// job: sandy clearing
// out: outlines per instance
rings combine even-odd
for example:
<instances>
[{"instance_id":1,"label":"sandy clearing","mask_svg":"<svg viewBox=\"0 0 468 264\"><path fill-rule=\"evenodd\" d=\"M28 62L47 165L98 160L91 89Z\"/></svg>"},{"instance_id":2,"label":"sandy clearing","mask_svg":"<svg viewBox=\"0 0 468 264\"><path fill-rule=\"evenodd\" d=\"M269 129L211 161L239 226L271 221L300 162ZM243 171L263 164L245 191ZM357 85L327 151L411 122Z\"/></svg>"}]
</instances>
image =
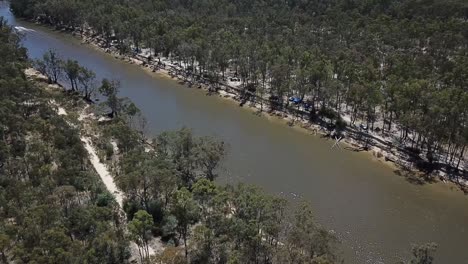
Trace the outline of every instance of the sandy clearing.
<instances>
[{"instance_id":1,"label":"sandy clearing","mask_svg":"<svg viewBox=\"0 0 468 264\"><path fill-rule=\"evenodd\" d=\"M89 154L90 160L93 166L99 175L101 179L110 193L114 195L117 202L122 209L123 203L123 196L121 192L117 187L112 176L110 174L107 168L104 164L100 162L99 158L96 153L96 150L91 146L90 139L83 136L80 136L81 140L84 144L85 148Z\"/></svg>"},{"instance_id":2,"label":"sandy clearing","mask_svg":"<svg viewBox=\"0 0 468 264\"><path fill-rule=\"evenodd\" d=\"M89 155L90 161L93 166L103 182L110 193L112 193L121 209L123 205L123 196L121 192L117 187L112 176L110 174L105 164L101 163L99 158L95 149L91 144L91 140L87 137L80 135L80 139L84 144L84 146L87 151ZM58 106L58 115L67 115L66 110L62 107ZM84 115L80 114L79 121L83 120ZM54 101L53 104L57 105Z\"/></svg>"},{"instance_id":3,"label":"sandy clearing","mask_svg":"<svg viewBox=\"0 0 468 264\"><path fill-rule=\"evenodd\" d=\"M58 114L61 115L67 115L67 114L64 108L60 107L58 107Z\"/></svg>"},{"instance_id":4,"label":"sandy clearing","mask_svg":"<svg viewBox=\"0 0 468 264\"><path fill-rule=\"evenodd\" d=\"M115 183L113 178L109 172L106 165L101 162L97 154L96 149L92 146L90 138L80 135L80 139L84 144L84 146L88 153L90 161L99 176L109 192L113 194L122 211L123 205L123 196L122 192L118 189ZM164 248L164 246L160 239L154 237L150 242L148 249L149 256L157 255L155 249L160 253ZM139 261L138 254L138 247L135 242L131 242L130 247L133 257L137 261ZM55 102L50 102L57 106L57 113L60 115L67 115L66 110L62 107L58 106ZM79 117L79 121L83 121L83 119L91 116L81 113ZM116 142L112 141L113 148L118 150Z\"/></svg>"}]
</instances>

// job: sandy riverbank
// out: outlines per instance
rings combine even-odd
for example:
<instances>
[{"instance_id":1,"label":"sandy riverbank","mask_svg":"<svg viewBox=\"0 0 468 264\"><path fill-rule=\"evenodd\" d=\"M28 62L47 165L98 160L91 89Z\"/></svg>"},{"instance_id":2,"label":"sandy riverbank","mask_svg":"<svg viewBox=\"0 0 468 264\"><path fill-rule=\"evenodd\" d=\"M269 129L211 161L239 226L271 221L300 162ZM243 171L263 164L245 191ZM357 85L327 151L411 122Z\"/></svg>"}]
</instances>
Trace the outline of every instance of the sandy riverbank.
<instances>
[{"instance_id":1,"label":"sandy riverbank","mask_svg":"<svg viewBox=\"0 0 468 264\"><path fill-rule=\"evenodd\" d=\"M339 148L354 151L364 152L368 156L390 167L395 171L400 171L413 175L417 175L421 176L423 173L413 166L409 157L400 148L392 146L391 139L370 132L368 136L372 142L368 148L364 148L364 143L356 138L360 133L358 128L353 126L349 126L346 132L346 136L340 142L341 146L336 146L337 152ZM180 68L175 70L176 66L172 65L171 66L153 71L155 61L151 64L147 64L145 59L138 54L133 57L125 55L120 55L115 50L103 48L102 41L98 38L90 38L86 34L82 35L75 32L73 35L82 41L82 43L92 46L96 49L106 53L118 60L124 61L128 63L138 65L146 72L156 77L173 79L179 83L183 83L184 76L174 74L175 71L180 71ZM291 113L279 112L277 111L270 113L263 111L260 115L274 122L281 122L292 127L296 130L313 135L318 135L323 137L329 135L329 131L324 127L304 119L299 120L295 119ZM226 88L230 85L222 83L221 85L226 87L211 95L218 95L222 100L226 100L238 105L239 103L239 94L232 89ZM444 182L451 179L444 172L438 171L438 173L432 175L431 179L436 181L439 177ZM251 105L249 101L243 108L255 113L259 113L259 104ZM454 182L461 186L467 186L468 182L458 178ZM200 84L201 92L208 93L208 86L204 84ZM264 109L268 111L268 105L264 103ZM160 58L165 62L170 61L166 58ZM196 83L191 86L194 87L200 85Z\"/></svg>"},{"instance_id":2,"label":"sandy riverbank","mask_svg":"<svg viewBox=\"0 0 468 264\"><path fill-rule=\"evenodd\" d=\"M91 132L91 128L87 125L87 122L98 122L98 119L92 114L87 114L88 104L79 113L78 121L81 127L80 138L88 154L90 162L99 177L106 188L114 197L119 207L120 214L125 215L123 208L124 194L117 186L111 173L106 164L102 163L99 157L97 149L93 144L92 139L88 136ZM47 84L47 78L34 69L26 69L24 74L37 83L43 83L46 89L54 90L63 89L63 87L58 84ZM148 250L151 257L164 251L165 246L159 238L154 238L150 241ZM131 242L130 245L131 254L132 256L130 260L133 261L140 262L137 243ZM66 109L55 101L51 100L50 102L56 109L58 115L64 116L68 116L68 113ZM72 126L76 126L73 123L68 123Z\"/></svg>"}]
</instances>

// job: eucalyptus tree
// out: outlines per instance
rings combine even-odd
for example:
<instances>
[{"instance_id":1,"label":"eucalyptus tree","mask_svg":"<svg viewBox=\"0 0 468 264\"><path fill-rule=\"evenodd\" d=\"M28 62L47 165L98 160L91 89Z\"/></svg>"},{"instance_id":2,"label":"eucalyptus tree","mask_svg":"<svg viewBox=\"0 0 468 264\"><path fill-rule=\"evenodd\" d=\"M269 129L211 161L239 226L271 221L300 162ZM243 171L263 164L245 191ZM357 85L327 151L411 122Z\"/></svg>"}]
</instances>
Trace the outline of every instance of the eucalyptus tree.
<instances>
[{"instance_id":1,"label":"eucalyptus tree","mask_svg":"<svg viewBox=\"0 0 468 264\"><path fill-rule=\"evenodd\" d=\"M62 60L55 50L50 49L43 55L42 59L35 60L35 65L38 70L43 74L47 76L50 83L57 83L61 76L63 71L62 62Z\"/></svg>"},{"instance_id":2,"label":"eucalyptus tree","mask_svg":"<svg viewBox=\"0 0 468 264\"><path fill-rule=\"evenodd\" d=\"M89 69L85 67L80 67L78 78L79 87L78 88L81 92L82 93L85 100L90 101L92 96L93 96L97 89L96 76L94 72Z\"/></svg>"},{"instance_id":3,"label":"eucalyptus tree","mask_svg":"<svg viewBox=\"0 0 468 264\"><path fill-rule=\"evenodd\" d=\"M66 77L70 83L70 87L72 91L76 91L78 88L78 81L81 69L81 68L77 60L67 59L69 60L63 61L62 66L61 66Z\"/></svg>"},{"instance_id":4,"label":"eucalyptus tree","mask_svg":"<svg viewBox=\"0 0 468 264\"><path fill-rule=\"evenodd\" d=\"M0 131L0 172L2 176L2 187L0 191L0 203L2 208L0 224L0 258L6 262L29 262L33 261L46 263L63 262L118 263L127 263L129 258L127 240L122 231L122 225L118 215L114 211L115 205L112 201L101 203L98 198L107 194L94 170L92 169L76 128L73 127L48 104L52 96L60 104L65 104L66 96L57 96L56 91L41 89L42 85L27 79L23 71L28 67L26 50L20 46L19 38L14 31L0 20L0 51L3 61L0 71L0 90L3 95L0 99L0 105L2 129ZM30 105L24 104L25 100L37 102ZM105 249L105 254L97 249Z\"/></svg>"},{"instance_id":5,"label":"eucalyptus tree","mask_svg":"<svg viewBox=\"0 0 468 264\"><path fill-rule=\"evenodd\" d=\"M153 225L153 220L151 216L147 212L143 210L139 210L139 211L135 213L132 220L128 224L128 228L132 238L139 247L139 252L142 264L148 261L150 256L149 253L149 241L151 238L151 229Z\"/></svg>"},{"instance_id":6,"label":"eucalyptus tree","mask_svg":"<svg viewBox=\"0 0 468 264\"><path fill-rule=\"evenodd\" d=\"M106 104L109 108L111 111L109 114L110 117L117 117L120 115L122 108L122 103L119 97L118 96L120 85L121 84L117 81L113 80L111 81L107 79L103 79L102 82L101 86L99 87L99 91L103 96L107 97Z\"/></svg>"},{"instance_id":7,"label":"eucalyptus tree","mask_svg":"<svg viewBox=\"0 0 468 264\"><path fill-rule=\"evenodd\" d=\"M165 132L159 135L156 140L157 146L157 153L172 163L179 174L181 182L187 187L189 187L199 178L203 178L204 177L213 180L216 176L216 170L218 167L225 154L225 144L211 137L195 137L191 129L183 128L177 131Z\"/></svg>"},{"instance_id":8,"label":"eucalyptus tree","mask_svg":"<svg viewBox=\"0 0 468 264\"><path fill-rule=\"evenodd\" d=\"M178 222L177 231L179 235L184 241L185 256L187 260L189 255L187 243L191 232L191 226L195 224L199 219L199 208L197 204L193 198L193 194L184 187L175 193L174 203L172 209L172 214L176 217Z\"/></svg>"}]
</instances>

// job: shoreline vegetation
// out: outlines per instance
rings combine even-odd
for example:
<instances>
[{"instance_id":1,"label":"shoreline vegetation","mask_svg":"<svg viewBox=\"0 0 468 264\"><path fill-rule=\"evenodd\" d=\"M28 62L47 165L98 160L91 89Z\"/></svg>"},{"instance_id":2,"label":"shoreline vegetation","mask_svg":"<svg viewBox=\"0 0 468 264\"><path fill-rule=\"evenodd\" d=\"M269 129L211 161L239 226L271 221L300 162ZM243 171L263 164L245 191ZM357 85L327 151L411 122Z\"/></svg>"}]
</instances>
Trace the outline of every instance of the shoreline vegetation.
<instances>
[{"instance_id":1,"label":"shoreline vegetation","mask_svg":"<svg viewBox=\"0 0 468 264\"><path fill-rule=\"evenodd\" d=\"M37 19L28 20L37 24L50 27L64 33L70 34L80 40L82 44L90 45L102 52L109 54L115 59L139 66L146 71L170 78L187 87L206 91L209 96L215 95L239 104L239 106L254 110L256 115L285 121L288 126L297 127L313 135L328 139L334 142L332 149L344 148L339 143L345 144L344 149L351 151L365 151L374 159L392 168L397 175L403 176L410 182L416 184L423 184L437 181L453 183L466 193L468 192L468 172L466 166L464 147L459 157L455 168L440 161L439 169L429 168L425 165L417 164L422 162L421 155L413 151L420 151L410 147L415 143L398 144L396 133L401 135L403 131L393 131L392 133L380 134L381 129L371 130L367 121L354 118L345 113L341 114L337 121L323 117L318 120L311 120L308 113L304 107L294 103L294 97L290 98L285 97L284 101L291 101L291 105L280 108L274 107L269 94L265 92L260 96L248 90L248 84L242 83L237 76L229 76L225 73L224 81L220 80L213 81L202 74L197 74L187 70L190 66L182 61L176 56L168 58L152 54L150 49L141 49L133 54L123 53L113 44L109 44L103 37L91 29L61 27L42 22ZM353 123L359 121L360 125Z\"/></svg>"},{"instance_id":2,"label":"shoreline vegetation","mask_svg":"<svg viewBox=\"0 0 468 264\"><path fill-rule=\"evenodd\" d=\"M409 181L421 184L439 179L453 182L466 191L467 182L468 110L467 74L468 64L467 3L463 0L439 0L427 1L413 0L377 1L321 0L299 1L254 0L248 1L194 1L146 0L131 2L116 0L101 1L11 0L11 8L15 16L29 19L80 35L87 35L90 41L111 53L115 53L157 71L162 68L190 87L204 86L211 93L220 93L224 96L235 98L241 106L250 105L285 119L290 123L319 131L336 141L348 141L356 151L367 150L379 159L396 163L398 173L405 175Z\"/></svg>"},{"instance_id":3,"label":"shoreline vegetation","mask_svg":"<svg viewBox=\"0 0 468 264\"><path fill-rule=\"evenodd\" d=\"M210 172L197 172L185 171L180 173L199 174L185 177L166 164L150 164L162 162L158 157L170 154L183 139L174 137L190 137L190 141L200 141L203 151L213 150L214 139L206 138L192 138L191 131L185 128L179 131L166 132L153 139L146 138L140 131L131 125L138 114L139 110L129 111L122 106L121 113L108 114L110 107L104 107L87 99L80 93L81 89L74 91L68 90L62 77L55 83L51 83L48 77L35 69L25 69L25 74L32 83L50 93L52 99L48 103L70 126L79 129L80 139L89 156L89 160L97 174L117 203L121 217L126 217L128 222L124 224L130 244L129 248L131 256L127 259L133 263L182 264L191 261L205 263L205 261L244 263L241 251L234 252L233 256L218 256L210 250L218 250L214 244L226 242L226 238L221 238L221 242L217 242L213 236L221 230L207 236L214 224L221 224L217 228L224 229L232 224L230 220L238 217L250 219L257 218L258 214L240 216L240 211L246 210L241 203L260 203L252 206L248 205L249 210L261 210L263 215L255 227L258 246L263 243L276 251L283 251L286 245L279 240L290 241L292 237L314 248L310 255L302 250L289 256L285 251L279 254L255 248L255 258L259 258L263 255L279 263L295 263L301 259L312 259L312 263L343 263L337 252L338 241L332 231L327 231L318 225L313 218L311 209L305 202L296 209L296 221L285 208L287 202L282 198L268 195L256 187L242 184L238 186L216 186L213 181L216 176L212 173L220 159L213 157L214 153L209 151L210 158L211 164L207 167ZM132 235L132 224L140 215L152 218L141 236L136 238ZM170 209L179 195L190 196L182 198L182 212L175 211L175 214L163 217L163 211ZM156 193L165 201L157 205L150 202ZM285 223L301 228L292 231ZM183 226L179 226L185 217L191 217ZM181 180L163 178L177 175ZM226 218L223 224L211 221L221 221L219 217ZM274 221L274 226L268 226L267 221ZM301 237L298 233L308 233L313 236L304 235ZM210 248L204 248L206 243L212 244ZM243 198L234 198L239 195L247 195ZM291 238L284 236L291 231ZM186 185L178 190L177 185ZM216 155L223 155L224 149ZM282 232L276 228L285 228ZM295 246L290 244L288 250ZM69 113L76 113L70 117Z\"/></svg>"},{"instance_id":4,"label":"shoreline vegetation","mask_svg":"<svg viewBox=\"0 0 468 264\"><path fill-rule=\"evenodd\" d=\"M29 68L31 64L17 34L0 17L0 48L4 62L0 67L0 108L1 112L0 169L0 215L1 261L7 263L149 263L160 264L213 263L235 264L239 263L302 263L321 264L342 263L336 251L336 239L333 233L322 228L315 221L310 207L306 204L299 206L294 215L287 214L287 203L284 199L267 194L255 187L241 184L220 186L213 183L216 167L224 155L223 144L212 137L195 137L189 129L162 133L149 144L141 132L144 121L135 105L119 95L119 82L103 79L97 90L107 99L99 104L92 104L87 97L92 86L87 85L96 78L89 70L70 60L63 61L51 52L46 53L43 60L35 60L34 65L44 65L47 74L45 78ZM432 263L436 244L413 246L411 263ZM158 254L151 256L155 237L161 238L165 245ZM122 200L114 195L117 188L121 191ZM132 242L138 246L136 252L130 249ZM74 90L66 88L67 81Z\"/></svg>"},{"instance_id":5,"label":"shoreline vegetation","mask_svg":"<svg viewBox=\"0 0 468 264\"><path fill-rule=\"evenodd\" d=\"M213 182L215 175L206 172L192 179L182 177L182 183L192 185L186 189L170 189L181 182L160 178L169 176L170 168L157 167L140 169L153 159L161 155L181 142L177 139L171 143L171 137L190 136L190 131L184 128L180 131L166 132L153 139L147 138L133 125L139 110L130 111L121 109L122 113L111 115L107 112L110 108L104 107L86 99L79 91L69 91L61 80L56 83L51 83L49 78L33 68L24 71L29 81L38 88L45 90L49 100L47 104L52 107L58 116L62 116L69 126L79 130L79 137L88 154L88 158L109 193L117 204L114 208L123 222L128 221L122 225L129 251L120 259L135 263L174 264L197 263L247 263L241 250L232 252L233 256L225 256L219 252L216 243L226 243L226 238L221 237L220 241L213 236L219 235L214 222L224 218L227 222L219 223L222 230L234 223L228 222L238 217L251 223L252 219L259 222L254 226L254 241L260 245L265 242L277 254L261 247L254 249L256 262L263 257L268 257L267 263L301 263L322 264L345 263L339 255L337 247L340 243L335 236L334 232L325 230L315 222L309 205L305 203L299 204L293 217L286 207L287 201L282 198L268 195L256 187L241 184L237 186L216 186ZM183 198L183 210L182 215L163 217L162 212L146 204L153 189L157 187L164 200L161 210L168 210L171 206L171 200L177 200L179 195L190 195ZM437 244L412 245L412 263L432 263ZM186 222L183 230L179 230L177 218L193 217L190 222ZM257 211L248 217L246 209ZM138 188L149 188L138 195ZM244 209L245 203L257 204ZM219 160L216 159L210 169L214 169ZM146 225L142 224L140 219L146 219ZM143 232L133 232L135 228ZM130 186L127 180L134 181ZM263 215L258 219L258 212ZM68 112L76 113L68 116ZM285 228L281 232L277 228Z\"/></svg>"}]
</instances>

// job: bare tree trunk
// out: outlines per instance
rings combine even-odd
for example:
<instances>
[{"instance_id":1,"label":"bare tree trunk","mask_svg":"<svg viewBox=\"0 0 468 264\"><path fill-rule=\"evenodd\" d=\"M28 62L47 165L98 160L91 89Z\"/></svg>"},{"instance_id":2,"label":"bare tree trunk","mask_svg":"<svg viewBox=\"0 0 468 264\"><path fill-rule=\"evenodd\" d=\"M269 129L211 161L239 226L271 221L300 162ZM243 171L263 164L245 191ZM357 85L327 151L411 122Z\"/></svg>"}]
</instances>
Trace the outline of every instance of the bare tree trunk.
<instances>
[{"instance_id":1,"label":"bare tree trunk","mask_svg":"<svg viewBox=\"0 0 468 264\"><path fill-rule=\"evenodd\" d=\"M141 251L141 247L139 246L138 245L138 250L141 262L142 264L144 260L144 259L143 255Z\"/></svg>"},{"instance_id":2,"label":"bare tree trunk","mask_svg":"<svg viewBox=\"0 0 468 264\"><path fill-rule=\"evenodd\" d=\"M187 233L186 235L187 230L185 230L183 237L184 241L184 245L185 255L186 260L188 261L188 255L187 240Z\"/></svg>"},{"instance_id":3,"label":"bare tree trunk","mask_svg":"<svg viewBox=\"0 0 468 264\"><path fill-rule=\"evenodd\" d=\"M390 111L390 117L388 129L390 133L391 131L392 124L393 118L393 113L394 112Z\"/></svg>"},{"instance_id":4,"label":"bare tree trunk","mask_svg":"<svg viewBox=\"0 0 468 264\"><path fill-rule=\"evenodd\" d=\"M459 169L459 166L462 159L463 161L463 158L465 150L466 145L463 145L462 149L461 150L460 155L459 155L457 164L456 168Z\"/></svg>"}]
</instances>

